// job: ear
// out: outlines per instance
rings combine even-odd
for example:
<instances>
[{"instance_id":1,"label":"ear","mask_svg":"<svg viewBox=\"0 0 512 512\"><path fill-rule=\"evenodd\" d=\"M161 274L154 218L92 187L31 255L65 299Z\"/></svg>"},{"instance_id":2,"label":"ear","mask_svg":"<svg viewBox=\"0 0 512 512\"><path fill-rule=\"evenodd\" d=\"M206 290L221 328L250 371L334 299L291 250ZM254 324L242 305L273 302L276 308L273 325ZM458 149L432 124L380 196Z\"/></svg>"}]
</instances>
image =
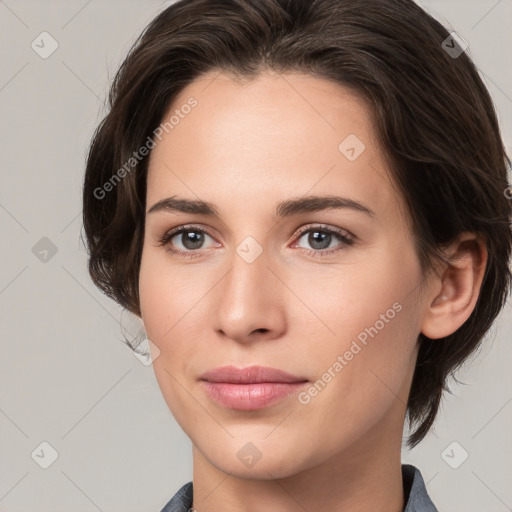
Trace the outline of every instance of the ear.
<instances>
[{"instance_id":1,"label":"ear","mask_svg":"<svg viewBox=\"0 0 512 512\"><path fill-rule=\"evenodd\" d=\"M482 236L478 234L464 232L444 251L448 258L448 262L443 265L440 273L435 275L432 290L427 299L426 308L420 332L431 339L438 339L452 334L467 320L474 309L479 295L487 263L487 249Z\"/></svg>"}]
</instances>

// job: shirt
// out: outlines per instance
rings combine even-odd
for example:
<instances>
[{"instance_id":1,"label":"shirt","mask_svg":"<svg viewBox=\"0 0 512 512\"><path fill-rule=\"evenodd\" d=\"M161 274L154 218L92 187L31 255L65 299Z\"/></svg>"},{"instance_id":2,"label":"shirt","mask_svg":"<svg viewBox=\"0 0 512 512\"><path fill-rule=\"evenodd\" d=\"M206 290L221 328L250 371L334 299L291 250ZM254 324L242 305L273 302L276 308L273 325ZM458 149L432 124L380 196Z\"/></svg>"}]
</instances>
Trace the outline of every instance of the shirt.
<instances>
[{"instance_id":1,"label":"shirt","mask_svg":"<svg viewBox=\"0 0 512 512\"><path fill-rule=\"evenodd\" d=\"M405 507L403 512L439 512L428 495L421 473L416 467L408 464L402 464L402 474L405 498ZM179 489L178 491L160 512L195 512L192 508L193 496L193 482L188 482Z\"/></svg>"}]
</instances>

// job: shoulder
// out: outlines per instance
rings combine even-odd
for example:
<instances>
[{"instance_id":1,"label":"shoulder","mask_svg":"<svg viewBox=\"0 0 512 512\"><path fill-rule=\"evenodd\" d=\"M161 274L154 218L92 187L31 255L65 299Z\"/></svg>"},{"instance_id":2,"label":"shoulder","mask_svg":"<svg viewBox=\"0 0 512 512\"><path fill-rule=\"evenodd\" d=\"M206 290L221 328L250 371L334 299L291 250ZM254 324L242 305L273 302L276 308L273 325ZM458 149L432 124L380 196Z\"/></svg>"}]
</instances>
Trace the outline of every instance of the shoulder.
<instances>
[{"instance_id":1,"label":"shoulder","mask_svg":"<svg viewBox=\"0 0 512 512\"><path fill-rule=\"evenodd\" d=\"M429 496L422 476L420 470L413 466L408 464L402 464L402 473L406 505L405 506L404 512L439 512L431 500Z\"/></svg>"},{"instance_id":2,"label":"shoulder","mask_svg":"<svg viewBox=\"0 0 512 512\"><path fill-rule=\"evenodd\" d=\"M190 509L192 509L193 487L193 482L189 482L184 484L171 499L163 508L160 512L189 512Z\"/></svg>"}]
</instances>

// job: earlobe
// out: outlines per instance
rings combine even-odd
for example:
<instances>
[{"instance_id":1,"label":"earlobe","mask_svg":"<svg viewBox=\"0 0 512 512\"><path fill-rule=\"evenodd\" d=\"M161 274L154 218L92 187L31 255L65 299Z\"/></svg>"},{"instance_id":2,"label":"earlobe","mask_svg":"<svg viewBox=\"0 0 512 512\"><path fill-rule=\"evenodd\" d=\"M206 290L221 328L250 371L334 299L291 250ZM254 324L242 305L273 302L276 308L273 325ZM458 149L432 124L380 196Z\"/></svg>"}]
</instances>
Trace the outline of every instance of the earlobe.
<instances>
[{"instance_id":1,"label":"earlobe","mask_svg":"<svg viewBox=\"0 0 512 512\"><path fill-rule=\"evenodd\" d=\"M484 276L487 260L487 251L484 240L479 234L469 233L462 233L445 251L448 258L440 274L436 276L431 291L430 296L426 298L426 307L423 318L421 333L431 339L437 339L445 337L453 333L469 318L477 302Z\"/></svg>"}]
</instances>

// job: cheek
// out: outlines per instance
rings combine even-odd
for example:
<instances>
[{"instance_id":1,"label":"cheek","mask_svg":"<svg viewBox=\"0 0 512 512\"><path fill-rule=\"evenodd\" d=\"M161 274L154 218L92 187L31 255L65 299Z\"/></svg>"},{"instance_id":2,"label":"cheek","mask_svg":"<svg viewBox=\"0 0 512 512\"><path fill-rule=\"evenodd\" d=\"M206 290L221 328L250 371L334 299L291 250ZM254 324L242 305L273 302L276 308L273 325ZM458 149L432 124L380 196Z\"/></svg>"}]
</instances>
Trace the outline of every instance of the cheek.
<instances>
[{"instance_id":1,"label":"cheek","mask_svg":"<svg viewBox=\"0 0 512 512\"><path fill-rule=\"evenodd\" d=\"M198 279L198 267L193 265L185 266L170 265L165 251L148 251L142 257L139 281L139 292L142 316L147 336L159 349L159 355L153 366L159 383L166 382L166 386L170 389L179 384L174 381L169 374L186 379L194 378L190 366L197 358L198 349L206 338L205 327L209 312L208 307L208 292L216 282L216 275L211 276L206 272L201 272L201 279Z\"/></svg>"},{"instance_id":2,"label":"cheek","mask_svg":"<svg viewBox=\"0 0 512 512\"><path fill-rule=\"evenodd\" d=\"M325 398L332 393L343 398L334 402L344 409L349 403L372 404L379 406L379 400L386 400L399 392L408 376L414 357L417 335L419 331L419 313L417 297L417 287L421 277L419 266L412 253L410 258L388 252L386 256L374 258L363 265L355 265L342 269L332 269L331 275L316 276L301 281L296 295L305 294L309 287L307 304L320 321L314 321L317 330L316 339L313 331L309 331L313 346L305 340L304 355L311 363L316 378L330 382L325 387L331 390L320 392ZM306 332L310 327L311 322L302 320ZM326 415L334 410L326 407Z\"/></svg>"},{"instance_id":3,"label":"cheek","mask_svg":"<svg viewBox=\"0 0 512 512\"><path fill-rule=\"evenodd\" d=\"M181 277L158 255L143 255L139 280L139 291L142 316L147 336L158 347L158 357L153 360L153 369L163 397L177 422L186 431L188 422L200 416L200 412L195 410L189 395L183 390L190 387L188 365L194 358L200 336L197 318L205 314L200 302L201 290L187 283L191 282Z\"/></svg>"},{"instance_id":4,"label":"cheek","mask_svg":"<svg viewBox=\"0 0 512 512\"><path fill-rule=\"evenodd\" d=\"M182 373L179 366L190 359L186 352L190 350L193 343L189 342L193 335L183 336L183 329L189 321L186 295L190 293L190 287L181 286L179 281L174 276L169 274L169 268L154 256L143 253L139 279L139 292L141 311L147 337L158 349L158 357L153 360L153 367L158 384L169 407L176 402L176 378L183 380L177 375Z\"/></svg>"},{"instance_id":5,"label":"cheek","mask_svg":"<svg viewBox=\"0 0 512 512\"><path fill-rule=\"evenodd\" d=\"M299 399L294 422L308 425L308 431L322 433L322 444L328 452L320 454L327 456L330 451L348 446L370 433L389 427L389 421L399 428L394 422L400 422L405 410L417 345L415 341L415 311L407 302L398 304L395 293L389 293L376 300L374 296L365 306L357 306L341 300L346 309L338 308L331 312L331 326L336 334L316 340L318 349L309 346L309 355L304 353L313 368L314 380ZM325 425L335 425L338 427L325 429Z\"/></svg>"},{"instance_id":6,"label":"cheek","mask_svg":"<svg viewBox=\"0 0 512 512\"><path fill-rule=\"evenodd\" d=\"M318 334L332 340L336 349L343 348L347 342L361 334L360 339L364 342L365 336L370 337L368 330L380 338L406 320L411 321L414 312L409 308L406 314L403 313L406 304L412 304L416 295L417 284L420 278L420 272L415 257L380 251L350 265L342 266L326 266L288 277L294 284L294 294L303 299L310 312L295 319L305 327L314 324Z\"/></svg>"},{"instance_id":7,"label":"cheek","mask_svg":"<svg viewBox=\"0 0 512 512\"><path fill-rule=\"evenodd\" d=\"M187 275L187 269L174 266L169 264L168 256L162 248L156 249L150 248L143 252L139 278L139 295L142 315L149 339L152 336L161 350L165 347L183 322L189 322L189 314L195 315L194 306L198 304L205 293L205 280L199 280Z\"/></svg>"}]
</instances>

